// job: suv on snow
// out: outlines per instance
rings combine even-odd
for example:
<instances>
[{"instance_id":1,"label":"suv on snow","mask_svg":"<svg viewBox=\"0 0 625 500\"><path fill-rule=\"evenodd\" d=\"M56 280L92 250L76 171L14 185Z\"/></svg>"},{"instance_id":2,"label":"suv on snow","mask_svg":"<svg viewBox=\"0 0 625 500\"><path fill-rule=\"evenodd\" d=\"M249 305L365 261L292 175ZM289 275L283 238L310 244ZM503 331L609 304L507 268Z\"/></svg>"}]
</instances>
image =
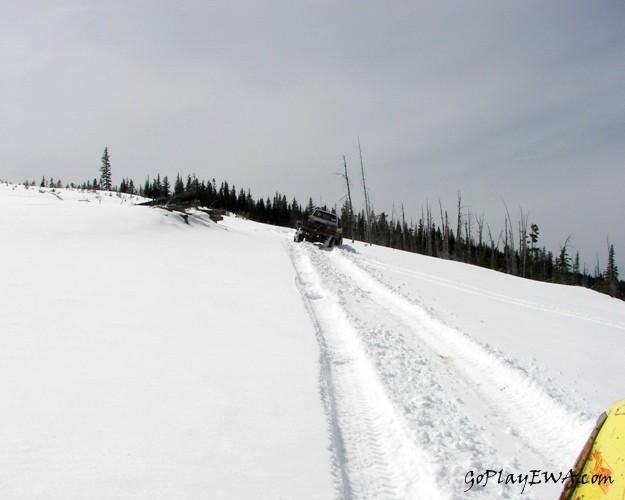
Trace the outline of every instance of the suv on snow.
<instances>
[{"instance_id":1,"label":"suv on snow","mask_svg":"<svg viewBox=\"0 0 625 500\"><path fill-rule=\"evenodd\" d=\"M342 244L342 229L337 215L320 208L315 208L307 218L302 220L297 220L296 231L294 238L295 242L307 241L321 243L328 248L333 246Z\"/></svg>"}]
</instances>

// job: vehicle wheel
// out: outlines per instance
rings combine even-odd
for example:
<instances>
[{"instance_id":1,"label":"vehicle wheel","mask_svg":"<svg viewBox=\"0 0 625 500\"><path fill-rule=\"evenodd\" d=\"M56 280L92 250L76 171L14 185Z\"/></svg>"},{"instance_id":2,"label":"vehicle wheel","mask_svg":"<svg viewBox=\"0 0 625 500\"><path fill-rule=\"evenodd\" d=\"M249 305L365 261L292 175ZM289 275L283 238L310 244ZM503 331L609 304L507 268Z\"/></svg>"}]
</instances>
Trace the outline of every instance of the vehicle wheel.
<instances>
[{"instance_id":1,"label":"vehicle wheel","mask_svg":"<svg viewBox=\"0 0 625 500\"><path fill-rule=\"evenodd\" d=\"M343 243L342 237L340 237L336 243L336 245L341 246Z\"/></svg>"},{"instance_id":2,"label":"vehicle wheel","mask_svg":"<svg viewBox=\"0 0 625 500\"><path fill-rule=\"evenodd\" d=\"M302 234L298 233L296 233L294 237L294 241L299 243L300 242L304 241L302 240L304 239Z\"/></svg>"},{"instance_id":3,"label":"vehicle wheel","mask_svg":"<svg viewBox=\"0 0 625 500\"><path fill-rule=\"evenodd\" d=\"M334 246L335 242L335 241L334 237L329 237L327 241L326 246L328 248L332 248Z\"/></svg>"}]
</instances>

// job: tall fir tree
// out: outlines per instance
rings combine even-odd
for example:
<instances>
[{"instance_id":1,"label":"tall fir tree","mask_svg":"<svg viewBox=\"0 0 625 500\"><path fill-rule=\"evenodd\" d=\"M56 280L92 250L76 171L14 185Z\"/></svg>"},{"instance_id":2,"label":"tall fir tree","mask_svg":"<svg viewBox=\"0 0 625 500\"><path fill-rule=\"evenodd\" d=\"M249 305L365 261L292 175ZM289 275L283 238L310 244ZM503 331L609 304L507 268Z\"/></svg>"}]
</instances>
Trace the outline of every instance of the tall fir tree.
<instances>
[{"instance_id":1,"label":"tall fir tree","mask_svg":"<svg viewBox=\"0 0 625 500\"><path fill-rule=\"evenodd\" d=\"M185 191L184 183L179 173L178 173L175 181L174 188L174 194L181 194Z\"/></svg>"},{"instance_id":2,"label":"tall fir tree","mask_svg":"<svg viewBox=\"0 0 625 500\"><path fill-rule=\"evenodd\" d=\"M615 259L615 255L614 246L611 244L609 244L608 260L607 267L605 274L605 278L606 292L613 297L616 295L618 288L618 270Z\"/></svg>"},{"instance_id":3,"label":"tall fir tree","mask_svg":"<svg viewBox=\"0 0 625 500\"><path fill-rule=\"evenodd\" d=\"M102 163L101 162L100 173L101 174L100 181L100 185L102 189L109 191L112 189L111 180L111 169L110 160L107 147L106 146L101 159Z\"/></svg>"}]
</instances>

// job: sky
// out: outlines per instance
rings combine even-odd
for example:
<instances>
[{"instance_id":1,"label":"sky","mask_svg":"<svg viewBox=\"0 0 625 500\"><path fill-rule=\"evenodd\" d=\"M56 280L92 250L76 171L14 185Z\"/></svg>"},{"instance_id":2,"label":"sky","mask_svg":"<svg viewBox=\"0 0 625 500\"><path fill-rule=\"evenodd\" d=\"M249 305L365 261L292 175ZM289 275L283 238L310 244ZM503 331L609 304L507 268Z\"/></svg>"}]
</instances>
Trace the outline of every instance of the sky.
<instances>
[{"instance_id":1,"label":"sky","mask_svg":"<svg viewBox=\"0 0 625 500\"><path fill-rule=\"evenodd\" d=\"M272 197L276 191L298 201L340 206L346 193L342 172L345 155L356 209L363 208L358 139L374 212L399 215L402 204L407 219L416 223L428 202L438 211L439 201L455 225L459 192L464 214L484 215L496 240L503 227L507 207L516 224L522 213L540 228L539 242L556 254L570 235L570 254L577 252L592 274L597 261L605 268L608 239L615 247L618 262L625 276L625 233L621 227L625 211L625 6L622 2L532 1L376 1L368 2L188 1L16 2L0 0L0 179L15 182L53 177L67 183L97 178L104 147L109 149L114 184L126 177L143 184L147 176L189 174L251 190L253 197Z\"/></svg>"}]
</instances>

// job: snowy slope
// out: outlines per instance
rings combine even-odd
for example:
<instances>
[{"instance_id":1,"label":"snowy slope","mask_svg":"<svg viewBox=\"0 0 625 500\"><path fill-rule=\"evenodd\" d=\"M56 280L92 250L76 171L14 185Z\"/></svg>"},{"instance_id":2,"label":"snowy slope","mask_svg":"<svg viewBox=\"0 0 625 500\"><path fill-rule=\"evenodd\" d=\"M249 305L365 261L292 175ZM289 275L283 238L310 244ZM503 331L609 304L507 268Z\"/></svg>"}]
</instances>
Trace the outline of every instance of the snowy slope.
<instances>
[{"instance_id":1,"label":"snowy slope","mask_svg":"<svg viewBox=\"0 0 625 500\"><path fill-rule=\"evenodd\" d=\"M187 226L177 214L131 205L136 199L60 190L59 195L19 186L0 185L0 256L4 265L0 301L0 498L448 498L557 497L562 483L536 484L472 484L469 479L490 470L524 476L535 470L557 474L570 468L599 413L624 394L625 369L619 359L625 345L625 303L584 289L533 282L462 264L352 242L330 251L305 243L292 243L292 231L229 217L217 225L196 214Z\"/></svg>"},{"instance_id":2,"label":"snowy slope","mask_svg":"<svg viewBox=\"0 0 625 500\"><path fill-rule=\"evenodd\" d=\"M63 201L48 193L3 186L0 192L0 256L3 262L0 302L0 498L291 498L295 496L326 498L333 496L325 418L318 391L318 352L313 331L293 280L293 271L279 240L250 226L240 230L194 217L187 226L179 216L151 208L131 206L133 200L60 190Z\"/></svg>"},{"instance_id":3,"label":"snowy slope","mask_svg":"<svg viewBox=\"0 0 625 500\"><path fill-rule=\"evenodd\" d=\"M328 360L326 378L332 380L337 426L345 439L337 453L347 473L344 488L369 497L423 498L458 497L471 485L469 474L503 470L503 474L530 474L531 470L565 475L580 450L598 414L611 402L621 398L624 369L617 356L622 352L625 308L621 302L584 290L550 287L556 297L550 300L543 284L527 282L477 268L356 244L350 250L324 252L310 246L290 247L301 288L315 322ZM470 490L493 498L516 497L523 491L528 498L556 498L562 483L535 484L528 490L517 484L499 485L490 483L487 488L475 487ZM600 389L583 397L581 379ZM549 330L564 317L567 330ZM363 457L382 457L375 462L355 465ZM587 338L585 348L567 340ZM372 483L371 475L383 478ZM370 435L366 441L355 436ZM527 315L527 308L538 312ZM591 339L601 344L597 349Z\"/></svg>"}]
</instances>

